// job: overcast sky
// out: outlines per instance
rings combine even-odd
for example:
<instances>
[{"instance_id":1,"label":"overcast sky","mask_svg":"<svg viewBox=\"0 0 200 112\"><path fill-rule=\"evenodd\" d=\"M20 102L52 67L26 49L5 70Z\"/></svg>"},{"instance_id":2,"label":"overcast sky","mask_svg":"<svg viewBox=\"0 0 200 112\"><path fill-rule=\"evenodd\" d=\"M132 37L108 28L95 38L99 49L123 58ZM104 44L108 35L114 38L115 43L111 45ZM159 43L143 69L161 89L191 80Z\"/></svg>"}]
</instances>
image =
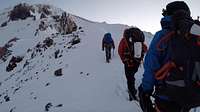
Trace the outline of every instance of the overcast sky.
<instances>
[{"instance_id":1,"label":"overcast sky","mask_svg":"<svg viewBox=\"0 0 200 112\"><path fill-rule=\"evenodd\" d=\"M165 8L166 4L175 0L0 0L0 9L2 9L13 5L17 3L24 2L39 3L43 3L50 4L63 9L68 12L87 19L94 21L102 22L105 21L112 24L115 23L126 24L132 26L136 26L142 29L143 30L148 31L154 33L159 30L160 30L160 18L162 17L161 13L163 8ZM199 14L200 16L200 0L183 0L189 5L192 15L192 17L196 19Z\"/></svg>"}]
</instances>

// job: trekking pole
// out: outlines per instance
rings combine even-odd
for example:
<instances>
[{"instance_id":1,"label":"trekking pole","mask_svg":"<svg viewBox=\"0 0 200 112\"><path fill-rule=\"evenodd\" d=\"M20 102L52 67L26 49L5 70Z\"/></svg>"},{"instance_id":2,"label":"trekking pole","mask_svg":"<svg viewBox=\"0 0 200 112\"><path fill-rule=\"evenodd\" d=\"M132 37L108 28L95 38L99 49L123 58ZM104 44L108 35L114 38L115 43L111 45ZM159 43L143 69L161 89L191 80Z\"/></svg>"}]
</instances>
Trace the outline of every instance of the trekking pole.
<instances>
[{"instance_id":1,"label":"trekking pole","mask_svg":"<svg viewBox=\"0 0 200 112\"><path fill-rule=\"evenodd\" d=\"M113 58L114 56L114 48L113 50Z\"/></svg>"}]
</instances>

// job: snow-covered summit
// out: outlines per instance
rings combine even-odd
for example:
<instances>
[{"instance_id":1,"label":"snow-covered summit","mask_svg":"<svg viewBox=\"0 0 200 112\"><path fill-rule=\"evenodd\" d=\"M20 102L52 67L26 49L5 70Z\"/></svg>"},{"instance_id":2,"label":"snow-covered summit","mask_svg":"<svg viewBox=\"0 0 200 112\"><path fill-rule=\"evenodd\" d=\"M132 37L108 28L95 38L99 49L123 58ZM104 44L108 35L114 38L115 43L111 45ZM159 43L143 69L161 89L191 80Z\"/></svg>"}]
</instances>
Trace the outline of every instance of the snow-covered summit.
<instances>
[{"instance_id":1,"label":"snow-covered summit","mask_svg":"<svg viewBox=\"0 0 200 112\"><path fill-rule=\"evenodd\" d=\"M123 66L117 54L117 49L113 53L113 57L110 64L105 63L104 54L101 50L101 43L104 33L109 32L111 33L117 46L123 34L124 29L128 27L128 25L99 23L90 21L80 17L67 13L61 9L46 5L36 5L20 4L28 7L25 12L22 19L15 15L18 11L13 11L14 9L21 10L13 7L0 11L0 72L0 112L71 112L139 112L141 111L136 102L130 102L127 100L128 96L126 89L126 82L123 69ZM140 82L140 79L142 75L142 66L137 75L137 87ZM151 34L144 32L146 37L146 42L149 43L152 37ZM12 14L15 19L11 19L10 16L12 12L16 13Z\"/></svg>"}]
</instances>

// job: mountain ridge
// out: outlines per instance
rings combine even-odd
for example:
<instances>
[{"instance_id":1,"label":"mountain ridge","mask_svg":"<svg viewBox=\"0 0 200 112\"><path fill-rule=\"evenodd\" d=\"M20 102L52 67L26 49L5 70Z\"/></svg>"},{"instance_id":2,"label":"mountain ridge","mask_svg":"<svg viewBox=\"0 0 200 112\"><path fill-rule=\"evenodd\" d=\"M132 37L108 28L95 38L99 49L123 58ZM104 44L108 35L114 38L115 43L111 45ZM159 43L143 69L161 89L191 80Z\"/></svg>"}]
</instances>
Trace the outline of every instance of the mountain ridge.
<instances>
[{"instance_id":1,"label":"mountain ridge","mask_svg":"<svg viewBox=\"0 0 200 112\"><path fill-rule=\"evenodd\" d=\"M52 11L52 15L44 15L47 17L40 18L42 14L37 12L32 12L33 17L28 17L23 20L19 19L13 21L9 20L9 15L4 15L0 16L0 24L7 21L6 25L0 28L1 39L0 48L6 48L6 53L9 53L4 57L3 61L1 57L0 70L1 70L0 79L0 112L6 112L8 111L13 112L67 112L65 111L74 112L122 112L141 111L137 104L127 101L126 82L124 78L123 67L116 50L114 53L110 64L105 63L104 54L101 50L101 41L104 33L109 32L112 34L116 45L117 46L123 34L124 29L129 27L126 25L114 24L116 25L93 22L68 13L64 14L65 11L50 7L49 11ZM63 27L63 22L59 22L65 19L72 21L71 24L64 24L68 27ZM146 42L149 43L153 36L143 32L148 36ZM68 28L72 25L76 24L76 30L69 30ZM141 68L138 73L138 78L140 79L143 70L141 65ZM140 80L138 80L137 86L139 84Z\"/></svg>"}]
</instances>

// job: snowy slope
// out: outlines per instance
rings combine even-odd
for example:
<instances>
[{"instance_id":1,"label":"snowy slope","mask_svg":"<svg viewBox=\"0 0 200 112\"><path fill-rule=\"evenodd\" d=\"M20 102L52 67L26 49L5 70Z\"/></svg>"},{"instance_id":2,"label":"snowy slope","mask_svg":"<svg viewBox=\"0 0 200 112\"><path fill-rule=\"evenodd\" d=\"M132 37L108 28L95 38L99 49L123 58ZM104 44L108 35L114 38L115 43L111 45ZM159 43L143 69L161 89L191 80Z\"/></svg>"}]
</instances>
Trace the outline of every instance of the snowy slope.
<instances>
[{"instance_id":1,"label":"snowy slope","mask_svg":"<svg viewBox=\"0 0 200 112\"><path fill-rule=\"evenodd\" d=\"M116 46L117 46L122 36L124 29L129 26L118 24L109 24L92 22L76 16L71 15L71 16L77 25L82 28L67 35L62 35L54 28L48 28L44 31L40 31L36 37L34 34L42 19L37 18L35 21L30 18L24 20L14 21L10 21L6 27L0 27L0 47L5 45L9 40L15 37L19 39L15 42L12 42L12 46L8 49L12 51L12 53L8 58L6 62L1 61L0 68L0 112L43 112L47 111L52 112L141 112L137 102L129 102L126 86L126 82L122 63L121 62L117 53L117 48L114 52L112 60L109 64L105 62L105 55L103 51L101 51L101 45L102 37L106 32L110 32L113 36ZM12 56L19 56L24 58L20 63L17 63L17 67L13 70L9 72L6 72L6 68ZM35 52L39 49L36 46L43 43L46 38L51 38L53 41L53 45L46 48L40 48L41 52ZM4 9L0 15L0 24L8 20L7 16L10 9ZM143 70L142 65L137 74L136 86L140 85ZM47 25L54 24L53 18L49 17L43 20ZM69 43L77 36L81 39L80 43L73 45ZM53 14L58 15L62 13L63 10L52 7ZM54 73L57 69L62 69L62 76L55 76ZM148 45L152 37L151 34L145 32ZM57 59L55 55L57 51L59 51ZM37 16L39 13L35 13Z\"/></svg>"}]
</instances>

